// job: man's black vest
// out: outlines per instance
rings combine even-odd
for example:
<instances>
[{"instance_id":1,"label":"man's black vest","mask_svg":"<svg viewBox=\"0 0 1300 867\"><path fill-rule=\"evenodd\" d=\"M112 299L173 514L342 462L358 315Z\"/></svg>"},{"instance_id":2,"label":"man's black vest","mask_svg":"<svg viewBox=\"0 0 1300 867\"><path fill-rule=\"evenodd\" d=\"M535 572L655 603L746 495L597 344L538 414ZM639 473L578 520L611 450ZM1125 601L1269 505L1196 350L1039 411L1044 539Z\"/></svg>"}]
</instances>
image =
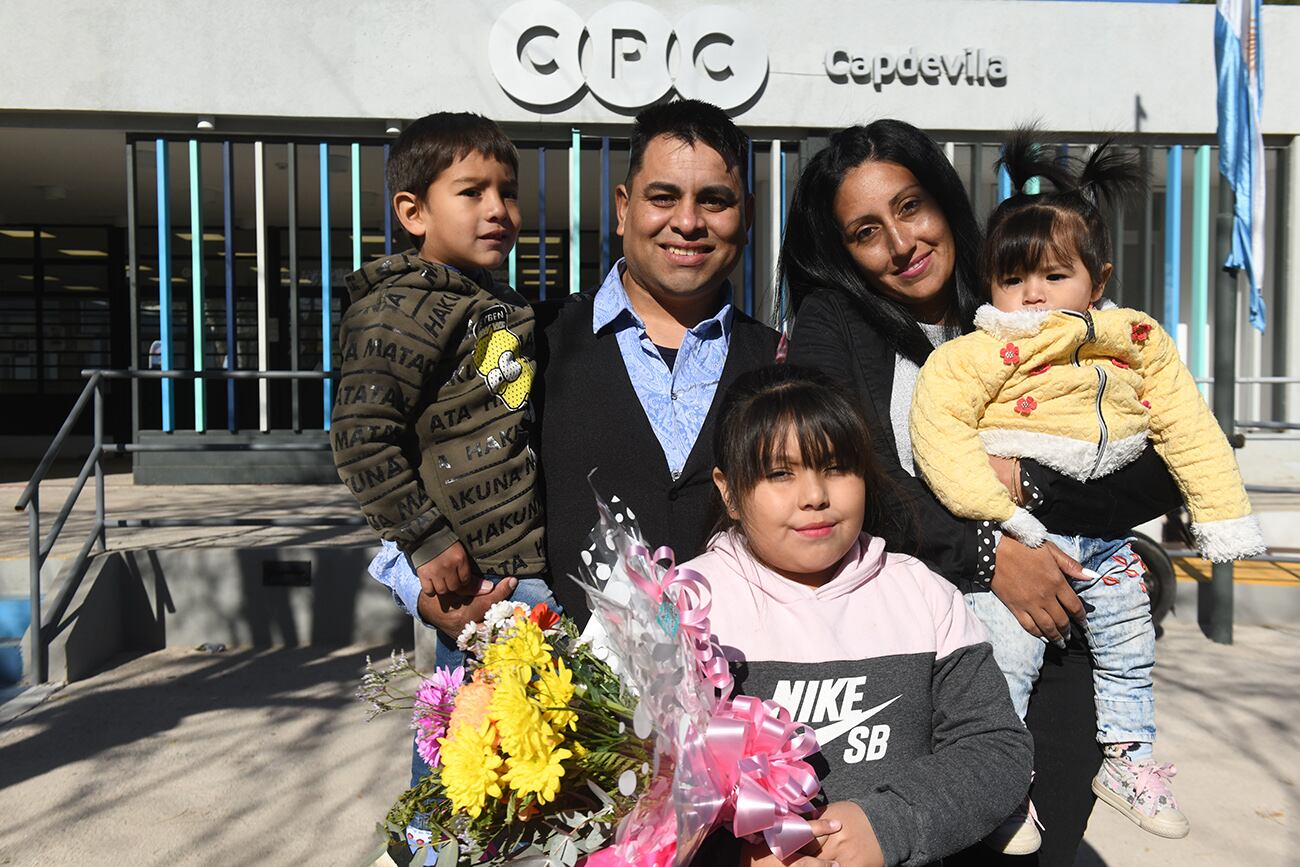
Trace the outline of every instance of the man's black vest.
<instances>
[{"instance_id":1,"label":"man's black vest","mask_svg":"<svg viewBox=\"0 0 1300 867\"><path fill-rule=\"evenodd\" d=\"M632 385L614 333L608 329L592 334L593 294L574 295L538 336L538 358L544 372L540 408L540 463L545 495L547 552L554 594L568 614L584 625L589 613L582 590L567 576L575 574L598 514L588 477L607 501L616 496L633 514L650 546L671 545L679 563L702 553L713 521L713 433L721 400L728 386L741 374L774 363L778 339L776 332L737 310L722 376L707 418L678 480L672 478L661 446ZM549 318L539 309L539 325Z\"/></svg>"}]
</instances>

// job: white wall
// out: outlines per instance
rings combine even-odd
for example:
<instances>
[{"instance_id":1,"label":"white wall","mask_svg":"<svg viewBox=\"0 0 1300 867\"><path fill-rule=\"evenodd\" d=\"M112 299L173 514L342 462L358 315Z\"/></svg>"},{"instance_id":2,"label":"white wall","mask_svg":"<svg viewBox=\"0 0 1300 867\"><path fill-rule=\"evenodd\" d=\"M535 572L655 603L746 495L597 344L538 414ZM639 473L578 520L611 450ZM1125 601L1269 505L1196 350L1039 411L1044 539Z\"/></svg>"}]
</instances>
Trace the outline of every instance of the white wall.
<instances>
[{"instance_id":1,"label":"white wall","mask_svg":"<svg viewBox=\"0 0 1300 867\"><path fill-rule=\"evenodd\" d=\"M629 113L609 110L589 94L563 112L539 114L511 101L494 79L485 56L489 30L510 0L279 0L6 0L0 17L0 109L225 116L221 130L257 129L256 117L374 119L415 117L436 109L472 109L511 122L625 123ZM732 0L725 6L744 15L767 39L770 75L760 99L737 117L748 127L834 127L882 116L899 116L932 130L1001 130L1028 117L1040 117L1047 128L1061 131L1134 130L1137 99L1146 113L1144 133L1209 134L1216 128L1212 6L950 0L857 0ZM1006 57L1006 86L940 83L835 84L825 75L824 53L837 45L866 56L919 52L951 55L971 47ZM1264 119L1265 133L1300 134L1300 90L1289 86L1300 74L1300 9L1270 6L1264 12L1267 92ZM673 22L700 5L693 0L666 0L652 4ZM599 0L565 0L583 20L610 4Z\"/></svg>"}]
</instances>

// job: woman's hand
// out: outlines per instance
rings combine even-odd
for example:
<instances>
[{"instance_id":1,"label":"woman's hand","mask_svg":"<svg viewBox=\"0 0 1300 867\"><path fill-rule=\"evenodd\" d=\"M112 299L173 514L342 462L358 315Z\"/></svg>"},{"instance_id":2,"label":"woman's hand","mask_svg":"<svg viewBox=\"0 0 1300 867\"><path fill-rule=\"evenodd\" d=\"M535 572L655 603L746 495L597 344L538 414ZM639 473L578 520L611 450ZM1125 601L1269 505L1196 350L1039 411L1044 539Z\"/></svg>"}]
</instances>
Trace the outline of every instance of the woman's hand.
<instances>
[{"instance_id":1,"label":"woman's hand","mask_svg":"<svg viewBox=\"0 0 1300 867\"><path fill-rule=\"evenodd\" d=\"M833 867L884 867L884 857L869 820L860 806L852 801L842 801L829 804L818 818L809 821L816 839L804 847L795 859L783 863L763 844L743 844L740 867Z\"/></svg>"},{"instance_id":2,"label":"woman's hand","mask_svg":"<svg viewBox=\"0 0 1300 867\"><path fill-rule=\"evenodd\" d=\"M1081 565L1048 541L1037 549L1028 547L1005 534L997 546L991 589L1028 633L1059 643L1068 635L1071 618L1082 625L1086 622L1084 607L1065 577L1086 578Z\"/></svg>"}]
</instances>

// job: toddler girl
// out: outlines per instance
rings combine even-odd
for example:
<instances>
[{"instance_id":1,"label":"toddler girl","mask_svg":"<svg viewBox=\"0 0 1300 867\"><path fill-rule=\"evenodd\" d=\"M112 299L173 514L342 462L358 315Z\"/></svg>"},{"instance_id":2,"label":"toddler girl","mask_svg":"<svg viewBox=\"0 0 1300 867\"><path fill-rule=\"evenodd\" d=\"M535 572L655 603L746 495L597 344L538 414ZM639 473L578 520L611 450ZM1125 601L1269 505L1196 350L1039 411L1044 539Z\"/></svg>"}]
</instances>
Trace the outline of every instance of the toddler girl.
<instances>
[{"instance_id":1,"label":"toddler girl","mask_svg":"<svg viewBox=\"0 0 1300 867\"><path fill-rule=\"evenodd\" d=\"M885 483L875 464L866 422L853 404L821 374L785 365L754 371L738 379L725 396L715 437L715 481L721 500L719 528L706 553L686 564L708 578L712 588L711 624L736 677L736 692L775 701L815 731L822 752L813 758L828 805L817 821L809 863L920 865L934 862L981 839L1021 800L1031 778L1032 750L1028 733L1016 719L984 630L953 586L912 557L886 552L883 540L862 532L877 520L876 488ZM741 863L777 863L767 848L749 847Z\"/></svg>"},{"instance_id":2,"label":"toddler girl","mask_svg":"<svg viewBox=\"0 0 1300 867\"><path fill-rule=\"evenodd\" d=\"M1174 767L1153 763L1154 713L1151 673L1155 647L1143 565L1125 540L1051 536L1027 506L999 483L985 455L1032 459L1083 481L1103 476L1135 460L1150 443L1163 458L1185 497L1199 549L1214 562L1235 559L1264 550L1230 447L1168 335L1146 314L1101 301L1112 271L1109 235L1098 202L1140 185L1141 175L1133 161L1103 144L1078 171L1035 144L1030 130L1021 130L1007 143L1002 161L1017 190L1035 175L1051 183L1057 191L1036 196L1021 192L1001 203L990 218L982 264L989 300L975 315L976 331L938 347L920 373L910 413L915 463L938 498L957 516L993 521L1026 545L1036 547L1048 540L1080 562L1089 578L1073 585L1088 611L1085 632L1094 660L1097 727L1105 758L1092 787L1096 795L1148 831L1164 837L1185 837L1189 827L1168 786ZM1044 647L990 591L966 597L991 634L996 657L1022 719L1043 659ZM1021 827L1020 837L1038 837L1022 814L1007 822ZM1017 828L1003 826L1001 839L1016 837Z\"/></svg>"}]
</instances>

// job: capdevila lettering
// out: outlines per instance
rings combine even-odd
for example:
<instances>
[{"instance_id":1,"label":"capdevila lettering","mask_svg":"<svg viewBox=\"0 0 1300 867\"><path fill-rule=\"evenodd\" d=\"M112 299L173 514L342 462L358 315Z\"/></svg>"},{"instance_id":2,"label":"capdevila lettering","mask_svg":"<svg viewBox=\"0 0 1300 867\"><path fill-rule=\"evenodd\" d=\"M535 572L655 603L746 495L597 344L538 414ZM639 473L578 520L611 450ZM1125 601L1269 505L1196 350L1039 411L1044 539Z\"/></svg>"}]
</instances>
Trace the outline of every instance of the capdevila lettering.
<instances>
[{"instance_id":1,"label":"capdevila lettering","mask_svg":"<svg viewBox=\"0 0 1300 867\"><path fill-rule=\"evenodd\" d=\"M837 83L854 82L860 84L872 83L876 90L895 81L905 84L913 84L920 80L930 84L938 84L945 80L955 85L964 79L968 84L1000 87L1006 83L1006 60L1003 56L991 54L980 48L967 48L954 54L920 54L915 46L902 55L878 54L872 56L862 55L842 46L836 46L827 51L824 58L824 68L829 78Z\"/></svg>"}]
</instances>

